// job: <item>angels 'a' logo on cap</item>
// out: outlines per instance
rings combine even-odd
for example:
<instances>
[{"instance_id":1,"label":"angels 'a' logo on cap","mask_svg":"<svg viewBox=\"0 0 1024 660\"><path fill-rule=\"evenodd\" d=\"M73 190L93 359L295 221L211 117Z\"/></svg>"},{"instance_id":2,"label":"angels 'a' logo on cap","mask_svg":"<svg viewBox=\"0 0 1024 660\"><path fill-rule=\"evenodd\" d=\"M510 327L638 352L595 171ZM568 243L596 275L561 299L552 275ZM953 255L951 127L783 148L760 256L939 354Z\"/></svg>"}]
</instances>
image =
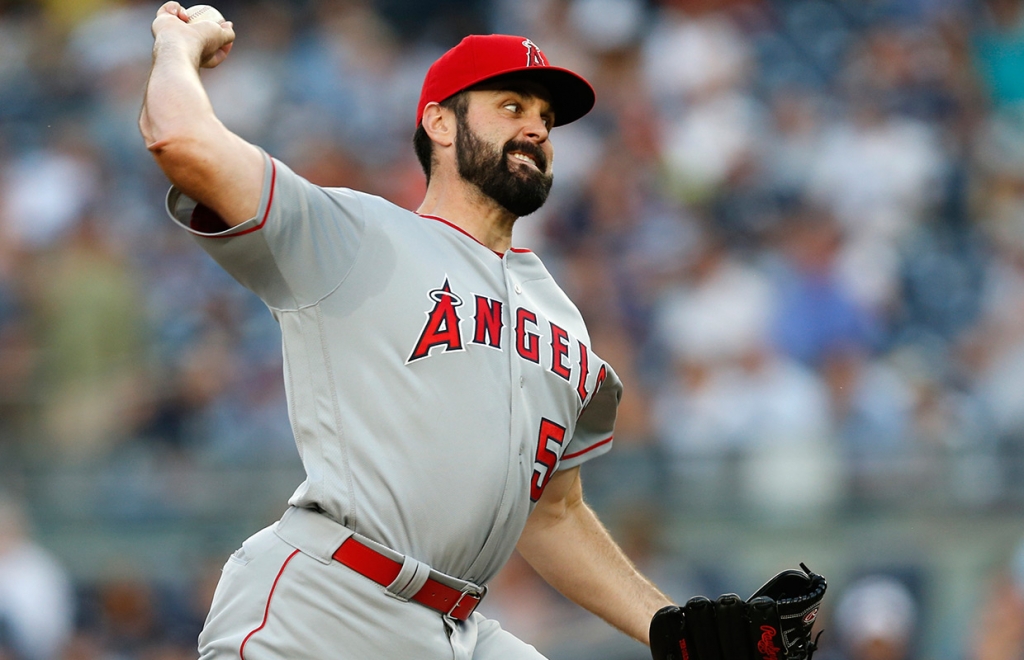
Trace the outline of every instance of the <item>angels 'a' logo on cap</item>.
<instances>
[{"instance_id":1,"label":"angels 'a' logo on cap","mask_svg":"<svg viewBox=\"0 0 1024 660\"><path fill-rule=\"evenodd\" d=\"M539 47L529 39L525 39L521 44L527 49L527 59L526 66L548 66L549 64Z\"/></svg>"}]
</instances>

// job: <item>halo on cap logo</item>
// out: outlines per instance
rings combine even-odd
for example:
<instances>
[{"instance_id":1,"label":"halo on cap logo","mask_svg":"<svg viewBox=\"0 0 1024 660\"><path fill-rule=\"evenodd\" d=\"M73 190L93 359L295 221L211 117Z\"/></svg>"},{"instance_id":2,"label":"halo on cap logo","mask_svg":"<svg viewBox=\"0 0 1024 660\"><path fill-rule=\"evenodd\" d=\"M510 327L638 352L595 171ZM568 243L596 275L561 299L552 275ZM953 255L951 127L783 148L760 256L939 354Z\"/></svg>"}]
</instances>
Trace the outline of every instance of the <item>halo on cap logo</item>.
<instances>
[{"instance_id":1,"label":"halo on cap logo","mask_svg":"<svg viewBox=\"0 0 1024 660\"><path fill-rule=\"evenodd\" d=\"M527 61L526 66L548 66L548 63L540 48L529 39L525 39L522 44L527 50Z\"/></svg>"}]
</instances>

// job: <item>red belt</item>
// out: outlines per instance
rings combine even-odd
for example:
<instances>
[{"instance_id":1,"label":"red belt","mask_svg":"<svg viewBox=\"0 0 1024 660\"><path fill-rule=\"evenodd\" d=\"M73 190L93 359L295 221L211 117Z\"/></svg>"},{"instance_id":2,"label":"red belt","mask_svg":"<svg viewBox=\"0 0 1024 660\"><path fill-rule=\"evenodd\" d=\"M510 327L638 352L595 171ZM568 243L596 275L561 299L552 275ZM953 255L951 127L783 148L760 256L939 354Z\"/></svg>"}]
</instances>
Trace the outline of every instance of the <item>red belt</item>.
<instances>
[{"instance_id":1,"label":"red belt","mask_svg":"<svg viewBox=\"0 0 1024 660\"><path fill-rule=\"evenodd\" d=\"M391 585L397 577L402 567L402 563L390 558L350 537L333 553L333 558L342 564L385 587ZM432 578L428 578L424 584L410 599L456 620L466 621L483 599L483 594L474 588L470 590L460 590L444 584Z\"/></svg>"}]
</instances>

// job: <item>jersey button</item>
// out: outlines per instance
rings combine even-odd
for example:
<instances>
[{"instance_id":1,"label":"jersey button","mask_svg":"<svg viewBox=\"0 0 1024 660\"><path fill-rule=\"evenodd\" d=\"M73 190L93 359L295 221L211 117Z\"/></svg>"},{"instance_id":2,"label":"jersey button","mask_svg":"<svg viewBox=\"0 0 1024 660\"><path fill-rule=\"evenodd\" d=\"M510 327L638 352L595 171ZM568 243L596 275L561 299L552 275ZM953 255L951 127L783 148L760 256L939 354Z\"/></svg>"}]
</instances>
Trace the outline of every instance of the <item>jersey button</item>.
<instances>
[{"instance_id":1,"label":"jersey button","mask_svg":"<svg viewBox=\"0 0 1024 660\"><path fill-rule=\"evenodd\" d=\"M520 387L523 388L524 386L524 377L521 376L519 380Z\"/></svg>"},{"instance_id":2,"label":"jersey button","mask_svg":"<svg viewBox=\"0 0 1024 660\"><path fill-rule=\"evenodd\" d=\"M521 286L518 284L517 283L514 287L514 289L517 294L521 294L522 292Z\"/></svg>"}]
</instances>

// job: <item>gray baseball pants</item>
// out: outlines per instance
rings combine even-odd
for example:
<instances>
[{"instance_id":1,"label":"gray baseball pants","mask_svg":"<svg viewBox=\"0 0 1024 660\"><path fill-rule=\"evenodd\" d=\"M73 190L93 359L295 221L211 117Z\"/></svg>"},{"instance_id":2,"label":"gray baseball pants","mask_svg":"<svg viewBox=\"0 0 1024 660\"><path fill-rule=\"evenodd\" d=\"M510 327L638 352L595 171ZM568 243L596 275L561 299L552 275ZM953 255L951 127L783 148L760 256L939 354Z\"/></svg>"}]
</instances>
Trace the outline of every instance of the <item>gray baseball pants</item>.
<instances>
[{"instance_id":1,"label":"gray baseball pants","mask_svg":"<svg viewBox=\"0 0 1024 660\"><path fill-rule=\"evenodd\" d=\"M383 587L329 557L349 532L321 515L287 516L249 538L227 561L214 596L210 612L198 642L201 660L546 660L537 650L500 628L499 624L475 612L466 622L450 621L435 611L417 603L401 601L387 594ZM325 536L323 520L335 529Z\"/></svg>"}]
</instances>

